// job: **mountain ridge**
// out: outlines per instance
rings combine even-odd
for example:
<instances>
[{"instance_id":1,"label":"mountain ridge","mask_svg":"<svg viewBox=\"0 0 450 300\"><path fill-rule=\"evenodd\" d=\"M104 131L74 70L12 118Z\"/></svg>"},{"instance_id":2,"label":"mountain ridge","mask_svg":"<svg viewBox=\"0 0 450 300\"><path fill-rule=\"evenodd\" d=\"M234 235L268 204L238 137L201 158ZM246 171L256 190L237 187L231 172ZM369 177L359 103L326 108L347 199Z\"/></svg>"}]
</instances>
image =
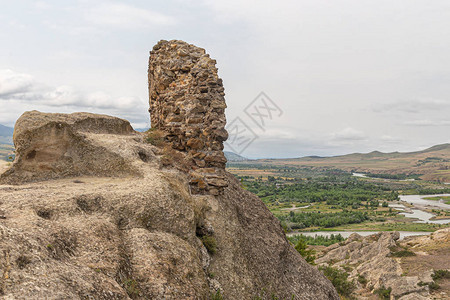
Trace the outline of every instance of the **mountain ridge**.
<instances>
[{"instance_id":1,"label":"mountain ridge","mask_svg":"<svg viewBox=\"0 0 450 300\"><path fill-rule=\"evenodd\" d=\"M446 182L450 182L450 143L444 143L427 148L423 150L411 152L395 152L385 153L378 151L374 151L367 153L355 153L337 156L324 157L314 156L286 159L264 159L252 160L250 164L257 164L275 166L330 168L335 168L350 172L355 172L381 174L412 174L421 175L421 179ZM245 161L240 163L245 164Z\"/></svg>"},{"instance_id":2,"label":"mountain ridge","mask_svg":"<svg viewBox=\"0 0 450 300\"><path fill-rule=\"evenodd\" d=\"M0 124L0 136L9 137L13 135L14 128L10 127Z\"/></svg>"}]
</instances>

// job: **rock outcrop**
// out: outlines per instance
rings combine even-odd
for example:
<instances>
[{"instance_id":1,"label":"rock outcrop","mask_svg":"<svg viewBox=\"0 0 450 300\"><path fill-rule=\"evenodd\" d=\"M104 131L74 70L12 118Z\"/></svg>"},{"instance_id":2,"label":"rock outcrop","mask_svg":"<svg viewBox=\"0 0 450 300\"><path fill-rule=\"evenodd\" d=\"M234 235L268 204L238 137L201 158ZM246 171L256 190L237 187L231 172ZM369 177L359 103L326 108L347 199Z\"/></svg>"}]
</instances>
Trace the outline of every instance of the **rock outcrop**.
<instances>
[{"instance_id":1,"label":"rock outcrop","mask_svg":"<svg viewBox=\"0 0 450 300\"><path fill-rule=\"evenodd\" d=\"M164 131L166 141L176 150L186 153L193 162L191 169L191 188L194 193L208 193L216 195L222 193L223 189L227 184L224 171L226 160L223 151L223 142L229 137L225 127L226 123L225 112L226 107L222 79L219 78L215 60L211 59L204 49L195 46L181 41L174 40L172 41L160 41L151 52L148 71L149 81L150 114L152 128Z\"/></svg>"},{"instance_id":2,"label":"rock outcrop","mask_svg":"<svg viewBox=\"0 0 450 300\"><path fill-rule=\"evenodd\" d=\"M343 243L329 246L321 257L315 261L320 265L328 265L348 271L350 274L349 278L355 282L359 287L357 294L357 299L370 299L363 296L380 289L390 289L390 299L431 299L429 286L433 281L432 274L435 269L446 269L450 267L448 260L450 245L450 228L437 231L429 236L421 237L410 237L399 243L399 232L385 232L374 235L363 237L355 233ZM435 256L437 263L429 261L421 262L421 256L430 256ZM409 272L404 267L405 258L411 261L405 265L417 271ZM442 264L437 257L443 256L443 260L447 259L447 263ZM430 253L419 251L424 248L429 249ZM438 249L442 249L444 253L434 252ZM433 297L433 299L445 299L440 297Z\"/></svg>"},{"instance_id":3,"label":"rock outcrop","mask_svg":"<svg viewBox=\"0 0 450 300\"><path fill-rule=\"evenodd\" d=\"M309 265L289 243L278 220L271 214L259 198L241 188L238 180L224 170L221 161L210 160L214 173L218 170L226 183L219 194L213 197L209 186L204 195L192 193L192 174L180 170L183 166L165 164L166 150L148 143L145 135L132 131L127 122L116 118L87 114L64 115L30 112L24 114L16 123L15 141L18 152L13 167L1 176L0 189L0 298L14 299L207 299L218 293L226 299L318 299L339 299L334 287L317 269ZM200 137L202 142L217 145L193 150L207 154L222 154L216 138ZM166 143L183 144L188 134L181 132L179 138L167 136ZM184 104L160 101L162 111ZM206 102L205 119L210 120L215 115ZM186 149L177 149L188 158L193 152L186 143ZM164 42L157 45L171 45L173 42ZM191 130L189 126L181 126L182 130Z\"/></svg>"},{"instance_id":4,"label":"rock outcrop","mask_svg":"<svg viewBox=\"0 0 450 300\"><path fill-rule=\"evenodd\" d=\"M113 153L110 148L101 146L97 143L98 137L113 135L132 135L134 131L129 122L125 120L109 116L86 113L61 114L41 113L37 111L31 111L23 114L16 122L13 139L16 150L16 156L13 167L2 176L2 181L14 184L39 180L51 179L82 175L101 176L109 175L114 176L133 175L138 172L132 165L126 163L127 158L119 153ZM90 138L95 135L95 139Z\"/></svg>"}]
</instances>

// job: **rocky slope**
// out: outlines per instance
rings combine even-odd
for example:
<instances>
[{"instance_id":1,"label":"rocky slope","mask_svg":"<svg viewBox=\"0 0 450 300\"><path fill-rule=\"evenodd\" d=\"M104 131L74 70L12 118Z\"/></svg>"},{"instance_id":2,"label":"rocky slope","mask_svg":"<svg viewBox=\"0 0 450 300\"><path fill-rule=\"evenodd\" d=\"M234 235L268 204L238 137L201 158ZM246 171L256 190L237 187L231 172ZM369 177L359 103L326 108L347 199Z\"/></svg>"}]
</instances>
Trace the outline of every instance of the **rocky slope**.
<instances>
[{"instance_id":1,"label":"rocky slope","mask_svg":"<svg viewBox=\"0 0 450 300\"><path fill-rule=\"evenodd\" d=\"M154 143L153 132L139 133L132 130L127 121L107 116L88 114L45 114L33 111L26 113L16 122L14 137L17 155L13 166L0 177L0 299L207 299L218 292L226 299L273 299L339 299L334 287L317 269L307 264L288 242L279 223L256 196L242 189L236 179L221 168L221 163L205 169L196 164L192 148L177 150L172 147L175 140L184 145L189 135L181 133L176 139L164 133L162 142ZM223 138L213 139L199 137L205 148L195 149L196 153L217 153ZM193 176L197 171L196 167L202 168L198 179L210 180L193 194ZM203 118L216 117L218 110L204 110ZM175 58L181 60L187 56L173 47ZM220 174L220 190L214 184ZM191 107L186 102L182 109Z\"/></svg>"},{"instance_id":2,"label":"rocky slope","mask_svg":"<svg viewBox=\"0 0 450 300\"><path fill-rule=\"evenodd\" d=\"M349 279L354 281L358 288L354 295L359 299L378 299L373 293L390 290L390 299L449 299L450 291L447 286L450 280L446 279L440 283L441 287L435 290L429 287L436 287L433 276L435 270L450 270L450 227L435 232L428 236L421 236L409 237L399 242L399 232L385 232L365 237L355 234L341 244L335 244L327 247L315 262L320 265L328 265L345 271L350 274Z\"/></svg>"},{"instance_id":3,"label":"rocky slope","mask_svg":"<svg viewBox=\"0 0 450 300\"><path fill-rule=\"evenodd\" d=\"M33 139L27 145L40 148L17 148L18 158L13 167L1 176L3 183L11 183L28 171L27 153L35 151L31 165L36 173L25 178L36 180L47 174L56 179L24 184L0 186L0 267L3 275L0 280L0 295L6 298L52 299L71 298L120 299L206 299L218 288L227 299L250 299L255 296L269 298L273 295L286 298L305 299L338 299L334 288L317 270L307 264L286 240L281 226L257 197L243 190L232 175L227 174L228 186L221 196L190 195L188 175L174 167L163 167L161 149L144 142L144 135L136 132L126 134L108 133L85 133L83 128L61 119L61 115L40 114L33 111L33 118L45 120L40 128L49 128L48 137L52 131L72 132L75 140L69 140L67 145L74 145L76 140L87 146L84 152L70 146L66 151L80 154L80 160L103 149L109 164L102 166L103 175L89 176L93 168L87 170L88 174L67 172L57 173L58 167L67 161L66 155L54 156L51 165L40 149L48 149ZM115 173L116 165L121 165L124 170L134 170L130 173ZM34 136L41 142L40 135L31 135L28 130L15 137ZM206 242L208 238L216 243L216 250ZM88 115L93 118L99 123L103 116ZM62 126L52 127L56 118ZM19 129L26 114L16 124ZM104 169L112 167L111 173ZM55 138L62 135L54 132ZM38 167L43 165L41 174Z\"/></svg>"}]
</instances>

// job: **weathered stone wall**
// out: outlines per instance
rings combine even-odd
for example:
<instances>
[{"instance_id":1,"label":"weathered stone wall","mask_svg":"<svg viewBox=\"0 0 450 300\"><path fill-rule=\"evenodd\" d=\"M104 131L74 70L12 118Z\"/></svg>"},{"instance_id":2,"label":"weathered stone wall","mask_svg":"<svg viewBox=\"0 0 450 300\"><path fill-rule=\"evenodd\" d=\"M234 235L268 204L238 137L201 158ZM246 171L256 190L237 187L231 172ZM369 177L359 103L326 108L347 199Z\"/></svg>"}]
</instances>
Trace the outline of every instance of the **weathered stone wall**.
<instances>
[{"instance_id":1,"label":"weathered stone wall","mask_svg":"<svg viewBox=\"0 0 450 300\"><path fill-rule=\"evenodd\" d=\"M149 79L150 114L152 127L164 131L166 135L165 139L175 149L185 153L194 161L191 170L191 188L194 193L202 193L219 194L227 184L224 175L226 159L223 153L223 143L229 136L224 128L226 124L224 90L223 84L217 73L216 63L203 49L182 41L175 40L169 41L163 40L156 44L150 54L148 75Z\"/></svg>"}]
</instances>

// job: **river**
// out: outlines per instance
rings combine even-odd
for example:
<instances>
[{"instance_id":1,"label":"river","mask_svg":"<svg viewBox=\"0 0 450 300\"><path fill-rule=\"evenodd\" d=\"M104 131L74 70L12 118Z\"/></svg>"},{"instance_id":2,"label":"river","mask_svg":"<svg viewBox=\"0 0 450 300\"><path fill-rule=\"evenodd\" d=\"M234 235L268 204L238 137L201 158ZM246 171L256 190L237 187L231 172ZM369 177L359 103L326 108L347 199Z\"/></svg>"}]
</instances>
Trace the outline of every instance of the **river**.
<instances>
[{"instance_id":1,"label":"river","mask_svg":"<svg viewBox=\"0 0 450 300\"><path fill-rule=\"evenodd\" d=\"M417 209L416 205L421 206L429 206L447 210L450 210L450 206L441 201L422 199L426 197L443 196L450 196L450 194L440 194L436 195L399 195L400 200L414 205L415 207L409 210L403 204L390 204L388 206L403 212L399 213L405 215L405 217L418 219L415 223L421 223L446 224L450 223L450 219L438 220L429 220L434 217L434 215L423 210ZM286 235L290 236L302 234L306 236L327 236L341 234L344 238L348 238L353 233L357 233L363 236L379 233L375 231L317 231L315 232L291 232ZM400 231L400 239L409 236L427 235L432 232L422 232ZM361 177L365 177L365 174L353 173L354 176Z\"/></svg>"},{"instance_id":2,"label":"river","mask_svg":"<svg viewBox=\"0 0 450 300\"><path fill-rule=\"evenodd\" d=\"M339 234L345 238L348 238L351 234L356 233L357 233L362 236L367 236L378 233L377 231L318 231L314 232L293 232L285 234L288 236L292 236L302 234L306 236L310 236L313 237L317 235L318 236L328 236L328 237L332 234L336 235ZM403 231L399 231L400 235L400 239L403 239L405 237L410 236L427 235L428 235L432 232L417 232Z\"/></svg>"},{"instance_id":3,"label":"river","mask_svg":"<svg viewBox=\"0 0 450 300\"><path fill-rule=\"evenodd\" d=\"M401 195L399 196L400 200L415 205L429 206L433 206L438 208L450 210L450 205L446 204L442 201L432 200L423 199L423 198L428 197L446 196L450 196L450 194L437 194L435 195Z\"/></svg>"},{"instance_id":4,"label":"river","mask_svg":"<svg viewBox=\"0 0 450 300\"><path fill-rule=\"evenodd\" d=\"M361 173L352 173L353 176L358 177L367 178L367 176L365 174Z\"/></svg>"}]
</instances>

